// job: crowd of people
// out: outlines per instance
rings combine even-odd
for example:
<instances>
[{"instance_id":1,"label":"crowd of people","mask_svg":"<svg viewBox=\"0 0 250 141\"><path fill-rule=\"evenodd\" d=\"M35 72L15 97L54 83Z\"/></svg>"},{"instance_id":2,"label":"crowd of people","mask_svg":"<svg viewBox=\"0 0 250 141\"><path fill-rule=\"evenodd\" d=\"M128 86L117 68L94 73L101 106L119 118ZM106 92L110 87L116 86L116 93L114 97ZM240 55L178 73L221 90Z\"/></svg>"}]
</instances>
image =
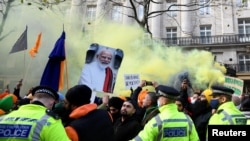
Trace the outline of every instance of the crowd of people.
<instances>
[{"instance_id":1,"label":"crowd of people","mask_svg":"<svg viewBox=\"0 0 250 141\"><path fill-rule=\"evenodd\" d=\"M208 125L243 125L250 124L250 97L247 95L235 96L232 89L220 85L216 85L206 89L193 92L192 95L187 94L189 80L183 79L179 90L169 86L160 84L153 80L151 84L154 90L148 90L143 88L147 85L146 80L141 80L140 85L127 96L115 96L103 95L100 102L91 103L92 88L84 84L79 84L72 87L63 95L59 93L47 86L37 86L29 90L25 97L20 97L20 90L22 85L21 81L17 84L12 95L13 105L8 109L0 107L4 110L0 117L0 140L17 140L64 141L137 141L149 141L147 140L158 141L174 140L183 141L206 141L208 137ZM1 99L11 94L7 89L4 93L0 94Z\"/></svg>"}]
</instances>

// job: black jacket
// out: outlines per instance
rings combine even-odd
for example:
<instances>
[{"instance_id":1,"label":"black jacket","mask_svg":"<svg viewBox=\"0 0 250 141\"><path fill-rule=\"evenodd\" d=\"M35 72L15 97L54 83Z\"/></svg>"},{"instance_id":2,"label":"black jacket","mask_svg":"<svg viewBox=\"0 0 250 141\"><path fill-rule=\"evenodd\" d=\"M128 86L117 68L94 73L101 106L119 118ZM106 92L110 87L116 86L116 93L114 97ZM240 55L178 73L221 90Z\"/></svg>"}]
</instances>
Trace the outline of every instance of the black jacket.
<instances>
[{"instance_id":1,"label":"black jacket","mask_svg":"<svg viewBox=\"0 0 250 141\"><path fill-rule=\"evenodd\" d=\"M134 116L127 118L123 123L121 120L121 118L120 118L116 121L114 125L114 129L115 133L114 132L115 140L116 141L127 141L133 139L139 132L141 128L140 122L138 120L135 116Z\"/></svg>"},{"instance_id":2,"label":"black jacket","mask_svg":"<svg viewBox=\"0 0 250 141\"><path fill-rule=\"evenodd\" d=\"M110 116L107 111L100 109L96 109L88 114L77 119L76 119L68 125L71 126L76 130L79 138L79 141L114 141L113 134L114 134L113 125L112 121L110 120Z\"/></svg>"}]
</instances>

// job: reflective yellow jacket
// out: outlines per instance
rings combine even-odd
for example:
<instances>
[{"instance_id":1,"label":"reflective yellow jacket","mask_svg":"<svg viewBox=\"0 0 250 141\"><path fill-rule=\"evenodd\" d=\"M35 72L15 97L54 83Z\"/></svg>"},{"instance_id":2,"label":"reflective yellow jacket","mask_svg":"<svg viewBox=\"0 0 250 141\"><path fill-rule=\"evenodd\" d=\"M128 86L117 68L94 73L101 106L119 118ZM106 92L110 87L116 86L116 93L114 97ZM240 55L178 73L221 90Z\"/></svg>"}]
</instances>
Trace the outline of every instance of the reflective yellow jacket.
<instances>
[{"instance_id":1,"label":"reflective yellow jacket","mask_svg":"<svg viewBox=\"0 0 250 141\"><path fill-rule=\"evenodd\" d=\"M219 106L216 113L212 115L212 116L209 121L208 125L245 125L247 121L247 119L243 113L236 108L233 102L226 102Z\"/></svg>"},{"instance_id":2,"label":"reflective yellow jacket","mask_svg":"<svg viewBox=\"0 0 250 141\"><path fill-rule=\"evenodd\" d=\"M134 141L198 141L199 139L197 132L193 123L193 122L190 117L182 112L178 112L176 104L172 103L173 104L168 104L163 106L159 108L160 112L158 115L153 118L146 124L144 128L133 140Z\"/></svg>"},{"instance_id":3,"label":"reflective yellow jacket","mask_svg":"<svg viewBox=\"0 0 250 141\"><path fill-rule=\"evenodd\" d=\"M53 117L46 113L46 108L43 106L35 104L28 104L20 107L19 109L8 114L0 117L0 141L69 141L69 140L63 126L61 122L61 120L53 118Z\"/></svg>"}]
</instances>

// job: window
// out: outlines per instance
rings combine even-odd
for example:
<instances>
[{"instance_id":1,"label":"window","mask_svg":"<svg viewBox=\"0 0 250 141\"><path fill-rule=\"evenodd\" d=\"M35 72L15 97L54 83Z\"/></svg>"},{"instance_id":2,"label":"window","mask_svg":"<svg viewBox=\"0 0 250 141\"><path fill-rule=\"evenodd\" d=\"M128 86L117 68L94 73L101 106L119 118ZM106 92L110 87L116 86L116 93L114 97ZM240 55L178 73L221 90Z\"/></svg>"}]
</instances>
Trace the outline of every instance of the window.
<instances>
[{"instance_id":1,"label":"window","mask_svg":"<svg viewBox=\"0 0 250 141\"><path fill-rule=\"evenodd\" d=\"M236 0L236 6L239 7L247 7L248 5L248 0Z\"/></svg>"},{"instance_id":2,"label":"window","mask_svg":"<svg viewBox=\"0 0 250 141\"><path fill-rule=\"evenodd\" d=\"M242 42L250 41L250 19L238 19L238 26L239 40Z\"/></svg>"},{"instance_id":3,"label":"window","mask_svg":"<svg viewBox=\"0 0 250 141\"><path fill-rule=\"evenodd\" d=\"M239 19L238 22L238 26L239 34L250 34L250 19Z\"/></svg>"},{"instance_id":4,"label":"window","mask_svg":"<svg viewBox=\"0 0 250 141\"><path fill-rule=\"evenodd\" d=\"M121 22L122 20L122 7L117 5L114 5L112 9L112 20L114 21Z\"/></svg>"},{"instance_id":5,"label":"window","mask_svg":"<svg viewBox=\"0 0 250 141\"><path fill-rule=\"evenodd\" d=\"M137 17L138 15L138 19L142 20L144 15L144 9L143 5L139 5L138 8L137 12L138 10L137 15L138 13Z\"/></svg>"},{"instance_id":6,"label":"window","mask_svg":"<svg viewBox=\"0 0 250 141\"><path fill-rule=\"evenodd\" d=\"M96 6L92 5L88 6L87 7L87 19L92 21L93 20L95 19L96 13Z\"/></svg>"},{"instance_id":7,"label":"window","mask_svg":"<svg viewBox=\"0 0 250 141\"><path fill-rule=\"evenodd\" d=\"M166 9L170 8L168 9L171 11L167 14L171 17L176 17L177 15L177 11L173 11L178 9L176 5L175 7L174 4L177 4L177 0L171 0L167 3L166 7L167 5Z\"/></svg>"},{"instance_id":8,"label":"window","mask_svg":"<svg viewBox=\"0 0 250 141\"><path fill-rule=\"evenodd\" d=\"M208 2L210 1L208 0L200 0L200 7L203 7L199 9L200 15L209 15L210 13L210 6Z\"/></svg>"},{"instance_id":9,"label":"window","mask_svg":"<svg viewBox=\"0 0 250 141\"><path fill-rule=\"evenodd\" d=\"M211 43L211 25L202 25L204 26L200 26L200 33L201 39L201 43Z\"/></svg>"},{"instance_id":10,"label":"window","mask_svg":"<svg viewBox=\"0 0 250 141\"><path fill-rule=\"evenodd\" d=\"M166 28L167 38L167 44L177 44L177 28L175 27L171 27L173 28Z\"/></svg>"},{"instance_id":11,"label":"window","mask_svg":"<svg viewBox=\"0 0 250 141\"><path fill-rule=\"evenodd\" d=\"M250 55L248 54L242 54L238 56L238 63L239 61L238 71L243 72L250 71Z\"/></svg>"}]
</instances>

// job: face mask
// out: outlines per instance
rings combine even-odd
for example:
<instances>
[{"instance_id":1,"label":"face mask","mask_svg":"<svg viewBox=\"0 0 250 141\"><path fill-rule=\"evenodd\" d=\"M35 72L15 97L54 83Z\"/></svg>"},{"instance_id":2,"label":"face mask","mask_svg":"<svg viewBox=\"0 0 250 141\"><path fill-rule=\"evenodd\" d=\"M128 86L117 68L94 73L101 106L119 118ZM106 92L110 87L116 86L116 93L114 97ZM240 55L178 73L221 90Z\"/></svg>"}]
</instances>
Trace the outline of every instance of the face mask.
<instances>
[{"instance_id":1,"label":"face mask","mask_svg":"<svg viewBox=\"0 0 250 141\"><path fill-rule=\"evenodd\" d=\"M191 104L194 104L196 100L197 99L193 99L191 96Z\"/></svg>"},{"instance_id":2,"label":"face mask","mask_svg":"<svg viewBox=\"0 0 250 141\"><path fill-rule=\"evenodd\" d=\"M200 114L205 110L206 110L208 102L205 100L196 100L196 102L192 105L193 111L193 113L192 114L196 116Z\"/></svg>"},{"instance_id":3,"label":"face mask","mask_svg":"<svg viewBox=\"0 0 250 141\"><path fill-rule=\"evenodd\" d=\"M157 107L160 107L161 105L159 101L157 101Z\"/></svg>"},{"instance_id":4,"label":"face mask","mask_svg":"<svg viewBox=\"0 0 250 141\"><path fill-rule=\"evenodd\" d=\"M210 104L211 108L213 109L217 109L219 105L219 100L217 99L211 99Z\"/></svg>"}]
</instances>

